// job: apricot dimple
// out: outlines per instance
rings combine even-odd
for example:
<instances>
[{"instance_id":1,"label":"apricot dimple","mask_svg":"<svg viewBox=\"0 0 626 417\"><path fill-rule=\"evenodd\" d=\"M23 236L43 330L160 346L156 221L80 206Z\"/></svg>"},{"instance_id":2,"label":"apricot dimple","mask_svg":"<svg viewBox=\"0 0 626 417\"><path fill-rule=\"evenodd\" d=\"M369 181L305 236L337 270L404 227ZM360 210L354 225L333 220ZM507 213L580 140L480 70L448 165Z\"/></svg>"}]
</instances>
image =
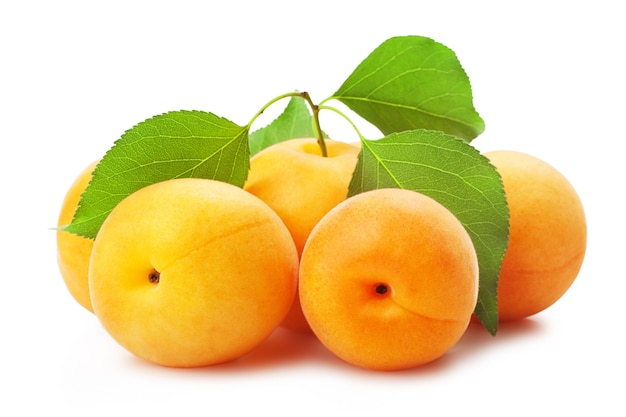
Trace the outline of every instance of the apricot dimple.
<instances>
[{"instance_id":1,"label":"apricot dimple","mask_svg":"<svg viewBox=\"0 0 626 417\"><path fill-rule=\"evenodd\" d=\"M382 284L377 284L375 287L375 292L380 295L383 295L387 294L388 290L388 286L386 284L380 283Z\"/></svg>"},{"instance_id":2,"label":"apricot dimple","mask_svg":"<svg viewBox=\"0 0 626 417\"><path fill-rule=\"evenodd\" d=\"M150 272L148 276L148 279L150 283L155 284L159 283L160 279L160 274L158 271L154 270Z\"/></svg>"}]
</instances>

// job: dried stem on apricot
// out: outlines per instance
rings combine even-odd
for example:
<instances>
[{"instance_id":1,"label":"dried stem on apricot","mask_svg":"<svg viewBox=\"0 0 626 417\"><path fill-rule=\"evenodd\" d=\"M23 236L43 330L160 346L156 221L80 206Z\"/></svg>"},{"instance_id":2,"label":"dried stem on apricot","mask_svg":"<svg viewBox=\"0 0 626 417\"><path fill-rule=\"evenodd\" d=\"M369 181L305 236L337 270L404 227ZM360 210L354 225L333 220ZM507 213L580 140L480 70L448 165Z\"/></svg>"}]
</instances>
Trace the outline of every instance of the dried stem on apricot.
<instances>
[{"instance_id":1,"label":"dried stem on apricot","mask_svg":"<svg viewBox=\"0 0 626 417\"><path fill-rule=\"evenodd\" d=\"M383 283L378 283L375 288L375 292L380 295L385 295L388 291L389 289L387 285Z\"/></svg>"},{"instance_id":2,"label":"dried stem on apricot","mask_svg":"<svg viewBox=\"0 0 626 417\"><path fill-rule=\"evenodd\" d=\"M160 280L160 274L158 271L154 270L148 274L148 279L150 283L154 284L158 284Z\"/></svg>"}]
</instances>

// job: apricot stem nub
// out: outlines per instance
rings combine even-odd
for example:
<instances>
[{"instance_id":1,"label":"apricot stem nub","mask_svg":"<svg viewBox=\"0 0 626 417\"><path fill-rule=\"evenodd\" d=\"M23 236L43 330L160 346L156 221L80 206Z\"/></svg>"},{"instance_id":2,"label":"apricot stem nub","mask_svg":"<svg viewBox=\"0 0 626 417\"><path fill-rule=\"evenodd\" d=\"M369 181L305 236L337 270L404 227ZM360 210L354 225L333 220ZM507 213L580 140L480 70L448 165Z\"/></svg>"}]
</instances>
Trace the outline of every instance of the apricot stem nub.
<instances>
[{"instance_id":1,"label":"apricot stem nub","mask_svg":"<svg viewBox=\"0 0 626 417\"><path fill-rule=\"evenodd\" d=\"M386 284L381 283L376 285L375 290L377 294L382 295L386 294L388 292L388 288Z\"/></svg>"},{"instance_id":2,"label":"apricot stem nub","mask_svg":"<svg viewBox=\"0 0 626 417\"><path fill-rule=\"evenodd\" d=\"M159 283L160 279L160 274L158 271L154 270L149 273L148 278L150 283L155 284Z\"/></svg>"}]
</instances>

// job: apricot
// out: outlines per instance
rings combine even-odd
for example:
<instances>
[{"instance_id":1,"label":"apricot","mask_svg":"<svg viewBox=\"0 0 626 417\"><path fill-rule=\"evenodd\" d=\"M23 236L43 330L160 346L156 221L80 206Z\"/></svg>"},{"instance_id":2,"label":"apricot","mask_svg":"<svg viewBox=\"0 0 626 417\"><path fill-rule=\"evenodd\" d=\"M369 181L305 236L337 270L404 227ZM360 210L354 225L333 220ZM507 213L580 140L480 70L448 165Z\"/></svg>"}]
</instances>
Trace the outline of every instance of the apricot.
<instances>
[{"instance_id":1,"label":"apricot","mask_svg":"<svg viewBox=\"0 0 626 417\"><path fill-rule=\"evenodd\" d=\"M451 212L433 199L417 192L400 189L380 189L359 194L344 201L329 211L311 232L301 258L299 277L299 294L303 312L315 335L329 350L348 363L365 368L377 370L400 370L421 365L439 358L460 340L469 323L478 297L478 260L471 239L463 226Z\"/></svg>"},{"instance_id":2,"label":"apricot","mask_svg":"<svg viewBox=\"0 0 626 417\"><path fill-rule=\"evenodd\" d=\"M278 216L261 200L237 186L212 180L186 178L155 183L137 191L120 202L107 217L95 239L89 272L89 283L94 311L102 325L118 343L140 358L168 367L193 367L206 366L233 360L251 351L272 333L288 312L296 293L298 258L294 243L287 229Z\"/></svg>"},{"instance_id":3,"label":"apricot","mask_svg":"<svg viewBox=\"0 0 626 417\"><path fill-rule=\"evenodd\" d=\"M93 245L93 240L64 231L58 229L56 233L57 253L57 263L64 282L72 297L83 307L93 313L93 309L89 294L88 281L88 271L90 258ZM82 194L91 180L93 171L99 161L95 161L82 170L68 190L63 200L57 223L58 226L65 226L71 224Z\"/></svg>"},{"instance_id":4,"label":"apricot","mask_svg":"<svg viewBox=\"0 0 626 417\"><path fill-rule=\"evenodd\" d=\"M311 230L328 211L346 198L350 181L357 162L359 147L333 140L326 139L327 157L322 156L320 147L315 138L297 138L275 144L263 150L251 158L249 175L243 188L262 199L281 217L291 234L300 255ZM284 327L297 331L310 332L310 328L302 313L297 296L293 305L283 323Z\"/></svg>"},{"instance_id":5,"label":"apricot","mask_svg":"<svg viewBox=\"0 0 626 417\"><path fill-rule=\"evenodd\" d=\"M571 184L556 168L533 156L518 151L503 150L484 153L501 175L510 213L510 233L508 246L504 256L498 283L498 304L499 320L503 322L529 317L544 310L556 302L570 287L579 273L585 255L587 230L583 205L576 191Z\"/></svg>"}]
</instances>

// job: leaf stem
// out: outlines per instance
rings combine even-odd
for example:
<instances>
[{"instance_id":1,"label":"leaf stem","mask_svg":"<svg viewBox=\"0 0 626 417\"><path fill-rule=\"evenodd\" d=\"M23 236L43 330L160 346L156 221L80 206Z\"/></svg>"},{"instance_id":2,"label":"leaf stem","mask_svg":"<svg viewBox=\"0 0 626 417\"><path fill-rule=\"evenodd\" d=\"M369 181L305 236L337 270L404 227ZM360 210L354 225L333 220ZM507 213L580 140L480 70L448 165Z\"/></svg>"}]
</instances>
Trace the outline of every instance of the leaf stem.
<instances>
[{"instance_id":1,"label":"leaf stem","mask_svg":"<svg viewBox=\"0 0 626 417\"><path fill-rule=\"evenodd\" d=\"M344 113L338 109L334 107L330 106L319 105L318 107L318 111L321 110L328 110L333 112L337 114L347 121L350 124L357 134L361 142L365 140L364 136L361 133L353 121Z\"/></svg>"},{"instance_id":2,"label":"leaf stem","mask_svg":"<svg viewBox=\"0 0 626 417\"><path fill-rule=\"evenodd\" d=\"M291 92L289 93L283 94L274 98L268 102L258 111L254 115L251 119L247 125L249 129L255 121L259 117L272 105L281 100L285 98L294 97L301 97L303 93L297 92Z\"/></svg>"}]
</instances>

